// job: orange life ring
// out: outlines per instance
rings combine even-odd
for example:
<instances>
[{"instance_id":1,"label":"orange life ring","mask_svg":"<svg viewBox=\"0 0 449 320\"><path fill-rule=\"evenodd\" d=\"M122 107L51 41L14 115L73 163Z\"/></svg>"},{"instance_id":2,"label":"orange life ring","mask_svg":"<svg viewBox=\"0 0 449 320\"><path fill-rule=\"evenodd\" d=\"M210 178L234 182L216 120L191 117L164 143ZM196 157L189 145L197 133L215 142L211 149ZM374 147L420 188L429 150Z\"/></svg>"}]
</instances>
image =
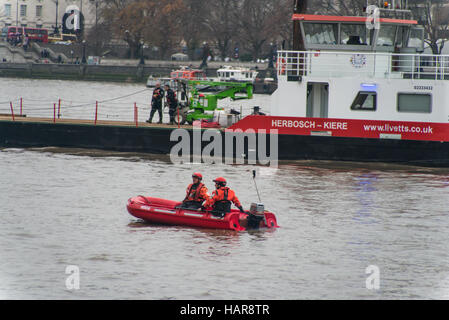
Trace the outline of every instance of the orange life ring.
<instances>
[{"instance_id":1,"label":"orange life ring","mask_svg":"<svg viewBox=\"0 0 449 320\"><path fill-rule=\"evenodd\" d=\"M281 75L285 75L286 67L286 62L285 58L278 58L276 65L276 68L280 71L279 74Z\"/></svg>"}]
</instances>

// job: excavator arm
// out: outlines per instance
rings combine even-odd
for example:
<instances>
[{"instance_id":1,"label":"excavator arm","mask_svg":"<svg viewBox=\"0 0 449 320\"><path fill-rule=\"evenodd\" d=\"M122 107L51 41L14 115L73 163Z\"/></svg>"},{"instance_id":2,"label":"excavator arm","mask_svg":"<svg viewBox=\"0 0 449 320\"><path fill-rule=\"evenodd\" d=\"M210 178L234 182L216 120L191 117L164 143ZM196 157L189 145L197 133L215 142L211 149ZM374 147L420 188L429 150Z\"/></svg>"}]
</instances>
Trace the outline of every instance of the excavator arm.
<instances>
[{"instance_id":1,"label":"excavator arm","mask_svg":"<svg viewBox=\"0 0 449 320\"><path fill-rule=\"evenodd\" d=\"M248 82L220 82L201 80L189 80L187 84L190 92L190 98L188 103L182 113L182 123L187 122L192 124L194 120L207 119L211 119L213 116L213 111L218 108L218 101L228 98L234 101L238 100L251 99L253 98L253 84ZM212 89L212 92L206 92L206 88L208 90Z\"/></svg>"}]
</instances>

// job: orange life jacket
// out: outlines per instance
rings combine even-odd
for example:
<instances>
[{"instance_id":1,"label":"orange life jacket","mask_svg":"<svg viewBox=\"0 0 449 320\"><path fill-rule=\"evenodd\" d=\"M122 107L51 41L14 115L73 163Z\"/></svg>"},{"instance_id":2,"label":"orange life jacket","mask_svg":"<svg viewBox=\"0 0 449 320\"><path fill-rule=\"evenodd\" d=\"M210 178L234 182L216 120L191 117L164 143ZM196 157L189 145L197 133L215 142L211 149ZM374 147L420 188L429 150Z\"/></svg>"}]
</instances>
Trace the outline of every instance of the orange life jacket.
<instances>
[{"instance_id":1,"label":"orange life jacket","mask_svg":"<svg viewBox=\"0 0 449 320\"><path fill-rule=\"evenodd\" d=\"M234 203L237 207L241 206L239 199L236 196L234 191L227 187L222 187L214 191L211 199L206 202L205 206L213 207L214 210L218 211L229 212L231 208L231 204Z\"/></svg>"},{"instance_id":2,"label":"orange life jacket","mask_svg":"<svg viewBox=\"0 0 449 320\"><path fill-rule=\"evenodd\" d=\"M203 183L199 183L195 190L194 187L193 189L194 184L190 184L187 189L186 194L187 192L186 197L183 201L189 201L202 202L208 199L208 197L209 197L207 188Z\"/></svg>"}]
</instances>

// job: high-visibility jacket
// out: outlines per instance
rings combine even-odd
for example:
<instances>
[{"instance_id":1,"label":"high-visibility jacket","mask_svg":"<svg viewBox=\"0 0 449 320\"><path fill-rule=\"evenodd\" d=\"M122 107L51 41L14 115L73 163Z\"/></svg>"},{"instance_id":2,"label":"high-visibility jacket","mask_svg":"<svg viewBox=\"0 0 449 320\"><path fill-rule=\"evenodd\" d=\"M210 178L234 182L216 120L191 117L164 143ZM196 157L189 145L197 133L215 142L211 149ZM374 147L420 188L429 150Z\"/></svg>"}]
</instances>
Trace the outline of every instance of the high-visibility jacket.
<instances>
[{"instance_id":1,"label":"high-visibility jacket","mask_svg":"<svg viewBox=\"0 0 449 320\"><path fill-rule=\"evenodd\" d=\"M164 96L164 91L161 87L154 89L152 98L152 102L154 103L158 103L162 102L162 100Z\"/></svg>"},{"instance_id":2,"label":"high-visibility jacket","mask_svg":"<svg viewBox=\"0 0 449 320\"><path fill-rule=\"evenodd\" d=\"M167 103L170 109L176 109L177 105L178 105L178 101L176 97L176 93L171 89L169 89L166 91L166 95Z\"/></svg>"},{"instance_id":3,"label":"high-visibility jacket","mask_svg":"<svg viewBox=\"0 0 449 320\"><path fill-rule=\"evenodd\" d=\"M212 207L216 211L226 212L230 212L232 202L237 207L241 207L241 204L239 200L236 196L234 191L227 187L221 187L213 192L212 197L207 200L204 206L207 207Z\"/></svg>"},{"instance_id":4,"label":"high-visibility jacket","mask_svg":"<svg viewBox=\"0 0 449 320\"><path fill-rule=\"evenodd\" d=\"M203 202L208 199L209 199L208 189L207 188L203 183L198 183L200 184L190 184L187 188L186 193L186 197L183 201L188 201Z\"/></svg>"}]
</instances>

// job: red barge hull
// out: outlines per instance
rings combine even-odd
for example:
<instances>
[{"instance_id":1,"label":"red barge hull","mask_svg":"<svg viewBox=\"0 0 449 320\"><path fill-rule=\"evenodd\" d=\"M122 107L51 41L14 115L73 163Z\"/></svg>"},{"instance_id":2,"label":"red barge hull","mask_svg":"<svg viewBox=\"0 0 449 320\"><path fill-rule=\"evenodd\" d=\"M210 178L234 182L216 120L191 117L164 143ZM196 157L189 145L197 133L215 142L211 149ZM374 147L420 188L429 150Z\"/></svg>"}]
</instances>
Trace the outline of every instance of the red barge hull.
<instances>
[{"instance_id":1,"label":"red barge hull","mask_svg":"<svg viewBox=\"0 0 449 320\"><path fill-rule=\"evenodd\" d=\"M271 137L276 136L278 144L278 160L325 160L394 163L435 167L449 167L449 123L410 123L402 122L284 117L256 116L248 116L225 131L243 131L243 136L248 129L258 133L266 132L266 137L260 144L270 151ZM168 154L178 142L170 139L175 126L142 126L102 124L95 127L94 123L70 121L52 123L49 119L21 118L13 121L8 117L0 117L0 148L30 148L53 147L94 149L135 153ZM242 154L233 149L229 156L239 160ZM218 130L222 137L222 150L226 150L224 130ZM186 128L190 139L194 139L193 128ZM202 150L211 142L202 140ZM251 154L246 144L243 154ZM257 135L257 142L259 147L259 141L265 135Z\"/></svg>"}]
</instances>

